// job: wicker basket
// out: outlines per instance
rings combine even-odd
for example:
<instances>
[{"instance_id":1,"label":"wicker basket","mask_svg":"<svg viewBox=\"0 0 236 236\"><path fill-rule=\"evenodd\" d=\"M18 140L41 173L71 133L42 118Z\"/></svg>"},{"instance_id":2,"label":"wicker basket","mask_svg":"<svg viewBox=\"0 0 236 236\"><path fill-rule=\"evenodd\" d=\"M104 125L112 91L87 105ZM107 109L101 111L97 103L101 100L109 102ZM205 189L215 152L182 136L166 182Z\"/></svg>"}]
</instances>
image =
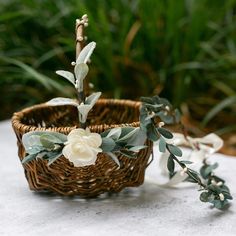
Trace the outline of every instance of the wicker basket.
<instances>
[{"instance_id":1,"label":"wicker basket","mask_svg":"<svg viewBox=\"0 0 236 236\"><path fill-rule=\"evenodd\" d=\"M136 157L131 159L121 155L117 158L121 161L121 166L119 169L116 163L103 153L99 153L97 160L95 165L83 167L75 167L64 157L59 158L48 167L47 161L40 159L32 161L23 165L25 171L25 175L31 190L40 191L46 191L58 193L62 195L79 195L85 197L94 197L105 192L120 192L124 187L137 186L143 184L145 170L147 166L152 149L152 142L147 141L148 148L141 150ZM45 104L40 104L23 110L13 114L12 123L18 142L18 154L21 161L25 156L25 151L22 142L22 135L30 131L43 131L47 130L60 132L67 135L73 129L78 128L77 115L77 111L75 107L69 106L49 106ZM140 102L136 102L127 100L100 99L94 107L88 118L89 127L92 132L100 133L108 129L116 127L127 126L139 127L139 114Z\"/></svg>"}]
</instances>

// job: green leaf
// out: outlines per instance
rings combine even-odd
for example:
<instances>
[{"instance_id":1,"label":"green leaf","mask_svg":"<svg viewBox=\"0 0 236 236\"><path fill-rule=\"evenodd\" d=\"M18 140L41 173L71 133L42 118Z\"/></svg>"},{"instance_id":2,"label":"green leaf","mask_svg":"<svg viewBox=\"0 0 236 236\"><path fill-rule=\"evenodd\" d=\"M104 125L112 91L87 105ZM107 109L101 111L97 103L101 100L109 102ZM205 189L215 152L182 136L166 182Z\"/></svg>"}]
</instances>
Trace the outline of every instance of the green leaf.
<instances>
[{"instance_id":1,"label":"green leaf","mask_svg":"<svg viewBox=\"0 0 236 236\"><path fill-rule=\"evenodd\" d=\"M200 200L203 202L208 202L209 200L208 199L210 194L207 192L202 192L200 195Z\"/></svg>"},{"instance_id":2,"label":"green leaf","mask_svg":"<svg viewBox=\"0 0 236 236\"><path fill-rule=\"evenodd\" d=\"M116 145L115 141L111 138L105 138L107 137L103 138L102 139L102 143L100 147L103 151L104 152L109 152L113 151Z\"/></svg>"},{"instance_id":3,"label":"green leaf","mask_svg":"<svg viewBox=\"0 0 236 236\"><path fill-rule=\"evenodd\" d=\"M178 147L171 144L167 144L167 147L171 154L173 154L175 156L181 157L182 156L182 152L181 149L178 148Z\"/></svg>"},{"instance_id":4,"label":"green leaf","mask_svg":"<svg viewBox=\"0 0 236 236\"><path fill-rule=\"evenodd\" d=\"M62 156L62 152L56 153L55 152L51 154L47 153L48 159L48 161L47 165L49 166L59 158Z\"/></svg>"},{"instance_id":5,"label":"green leaf","mask_svg":"<svg viewBox=\"0 0 236 236\"><path fill-rule=\"evenodd\" d=\"M55 145L53 142L54 141L51 141L50 137L52 137L52 136L45 134L46 135L42 135L40 138L40 141L44 148L45 147L47 149L53 149Z\"/></svg>"},{"instance_id":6,"label":"green leaf","mask_svg":"<svg viewBox=\"0 0 236 236\"><path fill-rule=\"evenodd\" d=\"M200 172L201 176L205 179L206 179L211 175L212 171L218 167L218 163L214 163L213 165L205 165L201 167Z\"/></svg>"},{"instance_id":7,"label":"green leaf","mask_svg":"<svg viewBox=\"0 0 236 236\"><path fill-rule=\"evenodd\" d=\"M123 150L123 149L118 152L125 156L129 158L136 158L137 156L137 154L133 152L126 150Z\"/></svg>"},{"instance_id":8,"label":"green leaf","mask_svg":"<svg viewBox=\"0 0 236 236\"><path fill-rule=\"evenodd\" d=\"M107 152L107 153L118 166L120 169L120 164L119 160L115 154L111 152Z\"/></svg>"},{"instance_id":9,"label":"green leaf","mask_svg":"<svg viewBox=\"0 0 236 236\"><path fill-rule=\"evenodd\" d=\"M160 134L164 137L168 139L172 139L173 138L173 134L168 130L164 128L157 128Z\"/></svg>"},{"instance_id":10,"label":"green leaf","mask_svg":"<svg viewBox=\"0 0 236 236\"><path fill-rule=\"evenodd\" d=\"M164 138L160 137L159 142L159 151L163 153L166 151L166 140L165 142Z\"/></svg>"},{"instance_id":11,"label":"green leaf","mask_svg":"<svg viewBox=\"0 0 236 236\"><path fill-rule=\"evenodd\" d=\"M128 150L134 152L138 152L143 149L147 148L147 146L143 145L142 146L138 146L128 147L130 148L127 147Z\"/></svg>"},{"instance_id":12,"label":"green leaf","mask_svg":"<svg viewBox=\"0 0 236 236\"><path fill-rule=\"evenodd\" d=\"M159 134L158 134L156 129L153 123L149 123L151 124L148 124L147 129L147 135L148 139L154 142L158 140L159 138Z\"/></svg>"},{"instance_id":13,"label":"green leaf","mask_svg":"<svg viewBox=\"0 0 236 236\"><path fill-rule=\"evenodd\" d=\"M73 84L74 85L75 84L75 80L74 76L71 72L62 70L57 70L56 73L57 74L63 77Z\"/></svg>"},{"instance_id":14,"label":"green leaf","mask_svg":"<svg viewBox=\"0 0 236 236\"><path fill-rule=\"evenodd\" d=\"M187 172L188 176L193 180L191 181L197 183L201 182L201 180L198 173L195 171L189 168L188 167Z\"/></svg>"},{"instance_id":15,"label":"green leaf","mask_svg":"<svg viewBox=\"0 0 236 236\"><path fill-rule=\"evenodd\" d=\"M173 159L172 156L173 155L169 155L167 163L167 167L169 171L169 172L173 173L175 168L175 164Z\"/></svg>"},{"instance_id":16,"label":"green leaf","mask_svg":"<svg viewBox=\"0 0 236 236\"><path fill-rule=\"evenodd\" d=\"M36 159L37 155L37 153L35 154L30 154L24 157L23 161L22 159L22 164L29 162L35 159Z\"/></svg>"},{"instance_id":17,"label":"green leaf","mask_svg":"<svg viewBox=\"0 0 236 236\"><path fill-rule=\"evenodd\" d=\"M108 138L117 139L120 137L121 133L122 132L121 127L117 127L117 128L110 129L110 130L106 137Z\"/></svg>"},{"instance_id":18,"label":"green leaf","mask_svg":"<svg viewBox=\"0 0 236 236\"><path fill-rule=\"evenodd\" d=\"M180 163L185 164L192 164L194 162L191 161L183 160L181 161L180 162Z\"/></svg>"},{"instance_id":19,"label":"green leaf","mask_svg":"<svg viewBox=\"0 0 236 236\"><path fill-rule=\"evenodd\" d=\"M131 131L127 133L127 134L120 138L119 139L118 141L125 141L129 139L137 133L138 133L140 128L138 127L139 128L135 128Z\"/></svg>"}]
</instances>

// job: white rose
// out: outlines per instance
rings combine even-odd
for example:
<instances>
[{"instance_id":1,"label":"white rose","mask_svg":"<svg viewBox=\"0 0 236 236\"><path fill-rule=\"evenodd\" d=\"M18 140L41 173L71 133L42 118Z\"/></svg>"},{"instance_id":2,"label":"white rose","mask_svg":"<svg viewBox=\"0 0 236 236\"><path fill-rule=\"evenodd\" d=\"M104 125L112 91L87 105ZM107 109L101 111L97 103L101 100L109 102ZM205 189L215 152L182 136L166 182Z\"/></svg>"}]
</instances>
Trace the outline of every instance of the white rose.
<instances>
[{"instance_id":1,"label":"white rose","mask_svg":"<svg viewBox=\"0 0 236 236\"><path fill-rule=\"evenodd\" d=\"M80 167L95 164L97 158L97 154L103 150L100 147L102 143L102 139L100 135L97 133L91 133L89 129L84 130L84 129L79 128L74 130L73 130L69 133L67 142L66 142L62 152L65 157L71 162L73 163L75 167Z\"/></svg>"}]
</instances>

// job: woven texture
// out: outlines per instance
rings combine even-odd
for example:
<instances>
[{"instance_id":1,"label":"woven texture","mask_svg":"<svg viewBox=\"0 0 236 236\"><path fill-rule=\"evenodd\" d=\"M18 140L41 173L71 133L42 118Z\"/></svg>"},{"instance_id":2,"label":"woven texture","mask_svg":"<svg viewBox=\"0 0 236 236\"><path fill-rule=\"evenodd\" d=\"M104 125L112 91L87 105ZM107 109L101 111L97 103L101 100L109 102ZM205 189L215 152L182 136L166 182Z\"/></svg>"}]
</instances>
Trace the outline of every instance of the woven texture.
<instances>
[{"instance_id":1,"label":"woven texture","mask_svg":"<svg viewBox=\"0 0 236 236\"><path fill-rule=\"evenodd\" d=\"M138 186L142 184L144 180L144 175L152 149L152 142L146 141L148 148L142 150L138 153L137 158L128 158L121 155L117 156L121 164L119 169L117 165L110 157L103 153L99 153L97 160L95 165L83 167L75 167L63 156L59 158L48 167L47 161L40 159L32 161L23 165L30 189L37 191L46 191L58 193L64 195L79 195L85 197L94 197L105 192L119 192L124 188L129 186ZM67 134L72 130L78 127L77 108L70 106L49 106L45 104L40 104L23 110L13 114L12 123L18 142L18 154L21 161L25 156L25 151L22 142L22 135L30 131L54 131ZM128 126L139 127L139 114L140 102L136 102L127 100L100 99L94 107L88 118L89 127L92 132L100 133L108 129L116 127Z\"/></svg>"}]
</instances>

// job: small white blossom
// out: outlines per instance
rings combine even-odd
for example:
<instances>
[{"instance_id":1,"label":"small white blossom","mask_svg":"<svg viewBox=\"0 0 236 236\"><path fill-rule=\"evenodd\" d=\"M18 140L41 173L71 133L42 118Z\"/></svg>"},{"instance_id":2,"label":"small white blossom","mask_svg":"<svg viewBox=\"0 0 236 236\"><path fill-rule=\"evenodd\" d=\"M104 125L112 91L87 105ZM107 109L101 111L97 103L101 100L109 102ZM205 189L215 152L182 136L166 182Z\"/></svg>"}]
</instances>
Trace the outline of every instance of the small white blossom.
<instances>
[{"instance_id":1,"label":"small white blossom","mask_svg":"<svg viewBox=\"0 0 236 236\"><path fill-rule=\"evenodd\" d=\"M79 128L74 130L73 130L69 133L67 142L66 142L62 152L65 157L74 164L75 167L79 167L91 165L95 164L97 158L97 154L103 151L102 150L100 147L102 143L102 140L101 136L97 133L91 133L89 129L84 130L84 129Z\"/></svg>"},{"instance_id":2,"label":"small white blossom","mask_svg":"<svg viewBox=\"0 0 236 236\"><path fill-rule=\"evenodd\" d=\"M224 197L223 193L220 193L219 196L220 200L223 201L224 201L225 197Z\"/></svg>"},{"instance_id":3,"label":"small white blossom","mask_svg":"<svg viewBox=\"0 0 236 236\"><path fill-rule=\"evenodd\" d=\"M188 168L186 167L184 168L183 169L180 173L181 176L184 176L187 172Z\"/></svg>"}]
</instances>

